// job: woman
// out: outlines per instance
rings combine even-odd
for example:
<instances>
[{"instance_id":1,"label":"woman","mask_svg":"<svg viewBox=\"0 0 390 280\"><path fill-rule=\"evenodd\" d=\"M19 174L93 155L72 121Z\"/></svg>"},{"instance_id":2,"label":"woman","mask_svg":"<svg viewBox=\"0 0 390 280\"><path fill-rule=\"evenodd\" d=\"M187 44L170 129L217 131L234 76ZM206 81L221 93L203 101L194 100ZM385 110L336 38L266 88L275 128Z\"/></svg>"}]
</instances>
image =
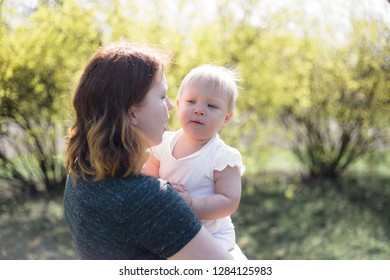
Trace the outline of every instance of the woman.
<instances>
[{"instance_id":1,"label":"woman","mask_svg":"<svg viewBox=\"0 0 390 280\"><path fill-rule=\"evenodd\" d=\"M64 203L65 215L78 255L83 259L232 259L231 255L224 251L203 226L184 200L172 189L171 185L152 177L142 175L141 170L147 158L146 149L161 142L165 126L169 118L168 112L172 107L166 94L167 81L163 70L168 58L157 51L120 42L100 49L92 58L85 68L75 92L73 103L76 115L74 124L70 127L66 152L65 165L69 173L64 194Z\"/></svg>"}]
</instances>

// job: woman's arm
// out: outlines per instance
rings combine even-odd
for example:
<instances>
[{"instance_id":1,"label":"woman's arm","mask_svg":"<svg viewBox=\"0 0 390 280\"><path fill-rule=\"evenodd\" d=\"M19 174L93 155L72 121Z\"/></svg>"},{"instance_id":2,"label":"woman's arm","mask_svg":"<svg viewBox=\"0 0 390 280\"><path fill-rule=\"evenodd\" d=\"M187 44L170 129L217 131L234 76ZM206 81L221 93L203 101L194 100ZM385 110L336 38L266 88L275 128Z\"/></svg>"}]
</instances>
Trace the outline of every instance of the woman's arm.
<instances>
[{"instance_id":1,"label":"woman's arm","mask_svg":"<svg viewBox=\"0 0 390 280\"><path fill-rule=\"evenodd\" d=\"M214 178L215 184L214 188L215 194L205 198L192 198L189 203L197 216L203 220L211 220L221 218L230 215L236 211L239 205L241 194L241 175L238 167L228 167L221 171L214 171ZM187 203L188 199L186 199Z\"/></svg>"},{"instance_id":2,"label":"woman's arm","mask_svg":"<svg viewBox=\"0 0 390 280\"><path fill-rule=\"evenodd\" d=\"M177 253L167 259L178 260L224 260L233 259L232 255L226 250L219 246L216 241L209 232L203 225L201 230L196 234L194 238L190 241L181 249Z\"/></svg>"},{"instance_id":3,"label":"woman's arm","mask_svg":"<svg viewBox=\"0 0 390 280\"><path fill-rule=\"evenodd\" d=\"M151 154L150 153L147 161L144 166L142 170L142 173L146 175L151 176L158 178L159 178L159 174L160 162L156 157Z\"/></svg>"}]
</instances>

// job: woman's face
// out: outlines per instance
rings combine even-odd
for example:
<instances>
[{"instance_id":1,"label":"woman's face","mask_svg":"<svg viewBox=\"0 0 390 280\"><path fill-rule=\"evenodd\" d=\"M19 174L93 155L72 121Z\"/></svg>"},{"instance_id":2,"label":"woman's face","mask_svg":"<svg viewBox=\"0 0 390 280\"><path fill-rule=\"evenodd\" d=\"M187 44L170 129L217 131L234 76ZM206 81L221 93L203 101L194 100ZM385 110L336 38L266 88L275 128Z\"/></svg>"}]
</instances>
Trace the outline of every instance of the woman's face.
<instances>
[{"instance_id":1,"label":"woman's face","mask_svg":"<svg viewBox=\"0 0 390 280\"><path fill-rule=\"evenodd\" d=\"M167 96L167 79L161 67L156 74L156 80L154 84L147 94L142 105L130 107L130 115L133 125L141 130L154 146L160 144L162 140L162 135L165 130L167 130L166 125L169 119L168 111L172 109L172 105Z\"/></svg>"}]
</instances>

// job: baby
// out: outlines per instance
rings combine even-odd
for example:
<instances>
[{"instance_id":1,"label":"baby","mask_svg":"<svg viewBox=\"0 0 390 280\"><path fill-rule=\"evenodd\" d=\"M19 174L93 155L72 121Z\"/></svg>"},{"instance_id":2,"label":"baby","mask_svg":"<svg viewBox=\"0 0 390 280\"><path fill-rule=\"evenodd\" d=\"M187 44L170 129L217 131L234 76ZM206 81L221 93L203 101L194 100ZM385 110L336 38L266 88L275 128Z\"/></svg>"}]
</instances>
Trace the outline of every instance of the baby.
<instances>
[{"instance_id":1,"label":"baby","mask_svg":"<svg viewBox=\"0 0 390 280\"><path fill-rule=\"evenodd\" d=\"M218 134L222 127L226 126L232 118L238 91L236 75L234 71L225 67L206 64L195 68L186 75L181 84L178 93L176 102L181 129L175 132L165 131L161 145L151 148L149 159L144 168L144 173L153 176L172 182L175 187L181 194L205 226L227 251L231 251L236 246L234 226L230 216L238 208L241 195L241 176L245 170L240 152L236 149L225 144Z\"/></svg>"}]
</instances>

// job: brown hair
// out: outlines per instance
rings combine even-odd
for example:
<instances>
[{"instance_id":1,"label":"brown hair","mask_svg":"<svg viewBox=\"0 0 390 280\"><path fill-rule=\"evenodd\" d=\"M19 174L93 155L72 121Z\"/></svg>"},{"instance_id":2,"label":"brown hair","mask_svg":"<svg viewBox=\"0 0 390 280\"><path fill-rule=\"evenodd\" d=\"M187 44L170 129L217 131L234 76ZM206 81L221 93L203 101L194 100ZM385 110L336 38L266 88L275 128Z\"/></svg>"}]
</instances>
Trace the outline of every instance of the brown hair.
<instances>
[{"instance_id":1,"label":"brown hair","mask_svg":"<svg viewBox=\"0 0 390 280\"><path fill-rule=\"evenodd\" d=\"M65 167L73 177L91 175L96 181L108 177L127 176L139 173L146 159L146 149L149 143L140 130L133 126L128 115L129 107L142 105L146 95L153 85L156 74L159 68L164 66L169 57L156 49L150 49L123 42L118 42L100 49L92 56L81 77L75 92L73 101L76 117L74 123L68 130L68 139L65 157Z\"/></svg>"}]
</instances>

